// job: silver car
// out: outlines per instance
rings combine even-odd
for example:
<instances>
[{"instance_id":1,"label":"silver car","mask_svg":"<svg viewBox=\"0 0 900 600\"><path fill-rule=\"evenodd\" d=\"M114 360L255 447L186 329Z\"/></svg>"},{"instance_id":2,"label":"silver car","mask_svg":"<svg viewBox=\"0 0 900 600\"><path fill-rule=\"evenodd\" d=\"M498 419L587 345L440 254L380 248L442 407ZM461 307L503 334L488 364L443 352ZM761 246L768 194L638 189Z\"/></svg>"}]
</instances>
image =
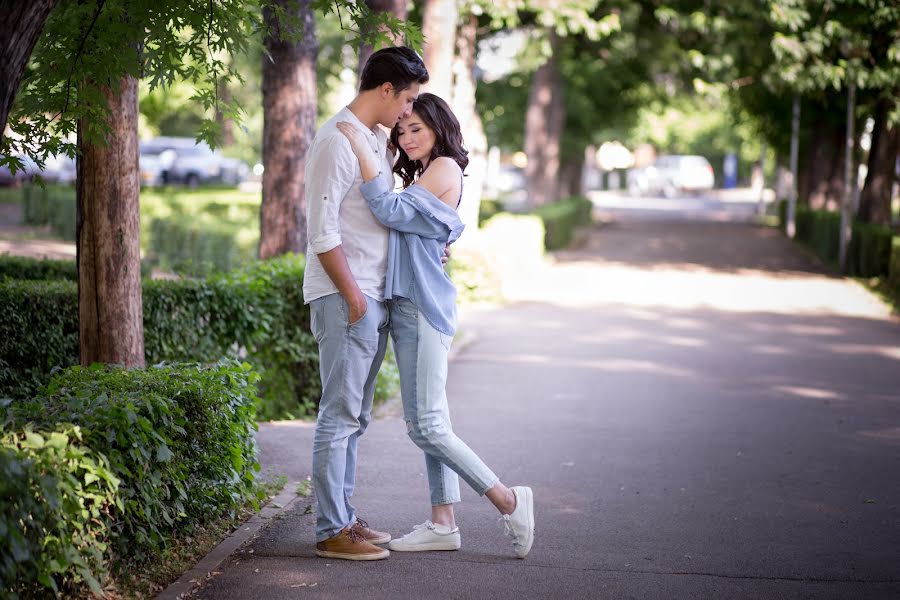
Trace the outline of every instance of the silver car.
<instances>
[{"instance_id":1,"label":"silver car","mask_svg":"<svg viewBox=\"0 0 900 600\"><path fill-rule=\"evenodd\" d=\"M665 155L659 157L654 163L645 167L629 171L627 179L628 191L633 195L657 195L661 194L667 197L674 197L681 193L692 193L708 191L714 187L715 179L713 168L705 157L697 155Z\"/></svg>"},{"instance_id":2,"label":"silver car","mask_svg":"<svg viewBox=\"0 0 900 600\"><path fill-rule=\"evenodd\" d=\"M141 143L140 162L143 185L152 185L183 184L191 188L208 183L223 183L236 186L246 178L249 169L243 161L225 157L217 150L213 150L204 142L198 143L190 138L160 137Z\"/></svg>"}]
</instances>

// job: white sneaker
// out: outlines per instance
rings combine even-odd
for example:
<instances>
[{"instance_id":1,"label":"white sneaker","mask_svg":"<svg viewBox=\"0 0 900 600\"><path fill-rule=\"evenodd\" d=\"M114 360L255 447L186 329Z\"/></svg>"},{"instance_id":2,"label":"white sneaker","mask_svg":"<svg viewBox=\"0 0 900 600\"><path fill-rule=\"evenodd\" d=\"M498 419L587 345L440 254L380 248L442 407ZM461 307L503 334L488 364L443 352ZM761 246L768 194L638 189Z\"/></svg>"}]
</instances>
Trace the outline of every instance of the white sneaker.
<instances>
[{"instance_id":1,"label":"white sneaker","mask_svg":"<svg viewBox=\"0 0 900 600\"><path fill-rule=\"evenodd\" d=\"M532 488L524 486L518 486L511 488L517 499L516 507L511 515L502 515L500 519L504 524L505 534L511 536L513 545L518 558L524 558L529 552L532 546L534 538L534 517Z\"/></svg>"},{"instance_id":2,"label":"white sneaker","mask_svg":"<svg viewBox=\"0 0 900 600\"><path fill-rule=\"evenodd\" d=\"M388 546L389 550L402 552L407 551L411 552L418 551L445 551L458 550L461 546L461 539L458 527L452 529L447 526L426 521L427 522L414 526L413 531L398 539L391 540Z\"/></svg>"}]
</instances>

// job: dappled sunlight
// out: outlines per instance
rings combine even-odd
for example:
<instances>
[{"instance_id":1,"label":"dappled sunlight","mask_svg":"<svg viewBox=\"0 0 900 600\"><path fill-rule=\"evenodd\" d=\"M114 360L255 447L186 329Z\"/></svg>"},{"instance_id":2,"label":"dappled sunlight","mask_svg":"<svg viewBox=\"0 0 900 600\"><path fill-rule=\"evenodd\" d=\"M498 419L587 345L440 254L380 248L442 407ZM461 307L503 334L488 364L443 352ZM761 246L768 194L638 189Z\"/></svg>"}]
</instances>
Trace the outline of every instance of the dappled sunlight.
<instances>
[{"instance_id":1,"label":"dappled sunlight","mask_svg":"<svg viewBox=\"0 0 900 600\"><path fill-rule=\"evenodd\" d=\"M759 354L770 355L787 355L790 353L786 348L778 346L766 345L758 345L750 348L751 351Z\"/></svg>"},{"instance_id":2,"label":"dappled sunlight","mask_svg":"<svg viewBox=\"0 0 900 600\"><path fill-rule=\"evenodd\" d=\"M872 439L900 444L900 427L889 428L872 430L867 430L859 431L858 435L868 439Z\"/></svg>"},{"instance_id":3,"label":"dappled sunlight","mask_svg":"<svg viewBox=\"0 0 900 600\"><path fill-rule=\"evenodd\" d=\"M669 266L652 269L606 264L598 261L556 264L532 275L528 284L508 285L505 290L513 300L541 301L568 307L583 307L607 304L620 304L633 309L650 308L690 309L707 308L729 312L764 312L782 314L828 314L885 319L891 313L885 304L856 283L809 274L790 274L748 270L736 272L721 272ZM817 332L813 335L834 335L830 332ZM655 318L651 313L646 318Z\"/></svg>"},{"instance_id":4,"label":"dappled sunlight","mask_svg":"<svg viewBox=\"0 0 900 600\"><path fill-rule=\"evenodd\" d=\"M460 356L459 361L468 362L539 365L566 369L583 368L610 372L618 374L641 373L657 375L680 377L697 377L696 372L655 361L618 358L596 359L565 356L526 354L510 354L502 355L468 352Z\"/></svg>"},{"instance_id":5,"label":"dappled sunlight","mask_svg":"<svg viewBox=\"0 0 900 600\"><path fill-rule=\"evenodd\" d=\"M813 387L797 386L775 386L775 390L782 393L811 399L834 400L842 400L847 399L845 395L835 391Z\"/></svg>"},{"instance_id":6,"label":"dappled sunlight","mask_svg":"<svg viewBox=\"0 0 900 600\"><path fill-rule=\"evenodd\" d=\"M660 342L675 346L698 348L708 345L708 342L700 339L684 337L666 336L658 338Z\"/></svg>"},{"instance_id":7,"label":"dappled sunlight","mask_svg":"<svg viewBox=\"0 0 900 600\"><path fill-rule=\"evenodd\" d=\"M875 355L894 360L900 361L900 347L894 346L875 345L863 344L835 344L828 347L833 351L837 353L851 355L857 355L864 354Z\"/></svg>"}]
</instances>

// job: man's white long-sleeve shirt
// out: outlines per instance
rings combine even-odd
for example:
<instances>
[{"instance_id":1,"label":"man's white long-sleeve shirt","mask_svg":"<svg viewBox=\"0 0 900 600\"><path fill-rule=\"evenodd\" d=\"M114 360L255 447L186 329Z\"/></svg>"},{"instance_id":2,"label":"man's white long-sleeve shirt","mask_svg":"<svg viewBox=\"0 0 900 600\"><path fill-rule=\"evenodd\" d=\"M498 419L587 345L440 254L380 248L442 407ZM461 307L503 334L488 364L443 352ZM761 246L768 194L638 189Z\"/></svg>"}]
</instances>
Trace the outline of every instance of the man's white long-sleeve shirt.
<instances>
[{"instance_id":1,"label":"man's white long-sleeve shirt","mask_svg":"<svg viewBox=\"0 0 900 600\"><path fill-rule=\"evenodd\" d=\"M394 184L387 149L388 138L383 130L371 131L346 106L319 129L308 152L305 173L305 194L307 210L307 259L303 285L304 303L339 291L324 270L317 255L342 246L351 272L362 292L378 300L383 300L384 293L389 230L376 220L360 190L362 179L358 161L347 139L336 127L337 122L347 121L369 134L372 148L383 160L381 175L392 189Z\"/></svg>"}]
</instances>

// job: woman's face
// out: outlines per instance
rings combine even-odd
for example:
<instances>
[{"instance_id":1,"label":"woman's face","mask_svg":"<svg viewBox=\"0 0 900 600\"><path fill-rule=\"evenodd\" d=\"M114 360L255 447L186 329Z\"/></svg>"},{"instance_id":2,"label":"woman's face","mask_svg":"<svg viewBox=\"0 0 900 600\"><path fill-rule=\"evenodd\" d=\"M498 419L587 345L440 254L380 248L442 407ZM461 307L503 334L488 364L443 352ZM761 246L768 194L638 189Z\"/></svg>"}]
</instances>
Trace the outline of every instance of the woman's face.
<instances>
[{"instance_id":1,"label":"woman's face","mask_svg":"<svg viewBox=\"0 0 900 600\"><path fill-rule=\"evenodd\" d=\"M411 160L427 161L435 144L436 138L434 131L426 125L414 110L409 116L401 119L397 125L397 138L399 147L404 151Z\"/></svg>"}]
</instances>

